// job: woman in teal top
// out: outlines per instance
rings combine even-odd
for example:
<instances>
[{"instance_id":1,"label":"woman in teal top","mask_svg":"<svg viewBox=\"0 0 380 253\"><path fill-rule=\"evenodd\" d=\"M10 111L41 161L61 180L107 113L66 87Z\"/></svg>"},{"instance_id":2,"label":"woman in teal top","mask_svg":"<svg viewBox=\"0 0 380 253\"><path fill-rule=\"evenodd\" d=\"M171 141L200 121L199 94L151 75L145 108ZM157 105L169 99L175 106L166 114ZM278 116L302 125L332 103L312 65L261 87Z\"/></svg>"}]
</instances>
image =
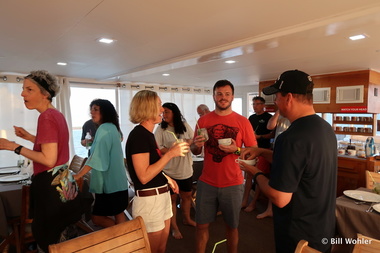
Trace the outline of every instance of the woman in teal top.
<instances>
[{"instance_id":1,"label":"woman in teal top","mask_svg":"<svg viewBox=\"0 0 380 253\"><path fill-rule=\"evenodd\" d=\"M121 133L118 119L118 115L113 105L108 100L96 99L91 102L90 107L92 120L99 125L96 133L95 138L90 150L90 156L85 165L79 173L73 177L77 180L82 177L91 170L90 188L90 192L95 193L95 201L92 213L92 220L94 224L104 227L108 227L126 221L124 211L127 207L128 203L128 184L121 142ZM115 216L113 219L108 216Z\"/></svg>"}]
</instances>

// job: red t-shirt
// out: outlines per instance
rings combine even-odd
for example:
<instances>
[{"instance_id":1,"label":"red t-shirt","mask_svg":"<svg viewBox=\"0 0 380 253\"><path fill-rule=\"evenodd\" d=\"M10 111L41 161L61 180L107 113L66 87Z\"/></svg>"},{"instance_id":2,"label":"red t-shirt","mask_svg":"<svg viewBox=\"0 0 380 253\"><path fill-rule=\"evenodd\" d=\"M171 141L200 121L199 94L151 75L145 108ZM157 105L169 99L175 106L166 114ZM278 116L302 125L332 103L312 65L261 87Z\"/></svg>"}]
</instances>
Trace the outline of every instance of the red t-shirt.
<instances>
[{"instance_id":1,"label":"red t-shirt","mask_svg":"<svg viewBox=\"0 0 380 253\"><path fill-rule=\"evenodd\" d=\"M270 172L271 167L271 163L267 161L264 157L260 156L259 155L256 167L261 170L264 174L269 174Z\"/></svg>"},{"instance_id":2,"label":"red t-shirt","mask_svg":"<svg viewBox=\"0 0 380 253\"><path fill-rule=\"evenodd\" d=\"M206 128L210 139L205 143L204 160L204 165L202 173L199 179L200 180L215 187L225 187L243 184L243 175L238 163L234 162L239 156L232 153L226 153L218 148L218 139L227 138L231 138L235 140L238 147L248 147L257 145L257 143L252 126L246 118L234 112L225 116L219 116L213 111L200 118L198 124L200 128ZM197 136L197 130L198 126L197 126L193 137Z\"/></svg>"},{"instance_id":3,"label":"red t-shirt","mask_svg":"<svg viewBox=\"0 0 380 253\"><path fill-rule=\"evenodd\" d=\"M55 109L47 109L45 112L41 113L38 119L36 139L34 145L33 150L37 151L41 151L41 144L48 143L58 143L58 154L57 161L54 167L60 165L66 164L69 159L69 133L66 121L62 113ZM34 162L33 166L35 175L50 169L52 169L46 166L36 162Z\"/></svg>"}]
</instances>

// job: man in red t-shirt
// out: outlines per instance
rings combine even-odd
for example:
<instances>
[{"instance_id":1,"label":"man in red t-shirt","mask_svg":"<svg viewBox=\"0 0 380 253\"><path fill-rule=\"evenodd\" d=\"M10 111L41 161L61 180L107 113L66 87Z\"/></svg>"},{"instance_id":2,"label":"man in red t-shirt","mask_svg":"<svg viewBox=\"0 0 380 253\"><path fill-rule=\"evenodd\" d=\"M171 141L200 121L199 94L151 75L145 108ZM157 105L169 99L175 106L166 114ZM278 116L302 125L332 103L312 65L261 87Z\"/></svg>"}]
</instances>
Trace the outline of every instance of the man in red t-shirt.
<instances>
[{"instance_id":1,"label":"man in red t-shirt","mask_svg":"<svg viewBox=\"0 0 380 253\"><path fill-rule=\"evenodd\" d=\"M204 145L204 165L202 173L198 181L197 187L196 210L196 253L205 252L206 246L209 236L209 224L214 221L218 210L221 210L227 229L226 233L228 252L237 252L238 244L238 231L239 217L244 188L243 183L244 179L240 167L235 161L240 156L240 149L243 145L246 147L258 146L253 130L249 121L244 117L231 110L231 106L234 96L234 86L228 80L220 80L214 85L213 94L216 109L200 118L195 129L194 141L191 147L192 152L196 155L200 154ZM203 135L197 135L198 128L206 128L209 138L207 142ZM229 145L218 145L218 139L231 138L233 142Z\"/></svg>"}]
</instances>

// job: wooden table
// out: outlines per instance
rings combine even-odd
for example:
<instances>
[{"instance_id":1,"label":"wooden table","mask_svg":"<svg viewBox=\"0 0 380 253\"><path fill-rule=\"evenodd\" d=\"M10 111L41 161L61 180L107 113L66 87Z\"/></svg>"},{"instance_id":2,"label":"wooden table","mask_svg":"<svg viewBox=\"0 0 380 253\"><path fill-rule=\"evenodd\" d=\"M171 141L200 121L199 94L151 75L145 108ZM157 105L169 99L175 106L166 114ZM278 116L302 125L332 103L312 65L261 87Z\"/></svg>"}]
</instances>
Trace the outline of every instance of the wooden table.
<instances>
[{"instance_id":1,"label":"wooden table","mask_svg":"<svg viewBox=\"0 0 380 253\"><path fill-rule=\"evenodd\" d=\"M7 236L9 232L8 230L7 221L8 219L20 216L21 212L22 188L22 184L17 183L0 183L0 236Z\"/></svg>"},{"instance_id":2,"label":"wooden table","mask_svg":"<svg viewBox=\"0 0 380 253\"><path fill-rule=\"evenodd\" d=\"M0 236L6 237L9 233L7 222L10 219L21 216L22 189L23 183L15 182L4 183L0 182ZM92 194L88 193L89 189L88 181L86 179L83 185L83 191L84 193L83 198L87 198L92 200ZM90 218L91 211L85 216ZM0 177L7 176L4 174L0 174Z\"/></svg>"},{"instance_id":3,"label":"wooden table","mask_svg":"<svg viewBox=\"0 0 380 253\"><path fill-rule=\"evenodd\" d=\"M349 198L345 196L341 196L336 199L336 218L338 234L344 238L357 238L357 232L362 234L376 239L380 239L380 214L374 210L371 212L365 212L369 207L369 203L357 205L355 202L356 200ZM370 192L370 190L365 188L358 188L357 190L367 191Z\"/></svg>"}]
</instances>

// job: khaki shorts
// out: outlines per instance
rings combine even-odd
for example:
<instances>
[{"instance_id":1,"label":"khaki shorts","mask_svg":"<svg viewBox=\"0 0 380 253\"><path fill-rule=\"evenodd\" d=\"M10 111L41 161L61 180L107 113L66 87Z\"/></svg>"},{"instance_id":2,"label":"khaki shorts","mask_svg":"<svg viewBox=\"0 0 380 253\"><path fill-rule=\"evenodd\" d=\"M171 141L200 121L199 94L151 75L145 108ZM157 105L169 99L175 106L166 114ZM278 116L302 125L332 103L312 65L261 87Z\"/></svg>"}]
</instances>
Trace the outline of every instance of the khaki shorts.
<instances>
[{"instance_id":1,"label":"khaki shorts","mask_svg":"<svg viewBox=\"0 0 380 253\"><path fill-rule=\"evenodd\" d=\"M133 218L135 218L140 215L143 219L148 233L152 232L156 232L164 229L165 225L165 221L171 218L173 214L172 211L170 192L169 191L162 194L150 196L142 197L135 196L132 207L132 214Z\"/></svg>"}]
</instances>

